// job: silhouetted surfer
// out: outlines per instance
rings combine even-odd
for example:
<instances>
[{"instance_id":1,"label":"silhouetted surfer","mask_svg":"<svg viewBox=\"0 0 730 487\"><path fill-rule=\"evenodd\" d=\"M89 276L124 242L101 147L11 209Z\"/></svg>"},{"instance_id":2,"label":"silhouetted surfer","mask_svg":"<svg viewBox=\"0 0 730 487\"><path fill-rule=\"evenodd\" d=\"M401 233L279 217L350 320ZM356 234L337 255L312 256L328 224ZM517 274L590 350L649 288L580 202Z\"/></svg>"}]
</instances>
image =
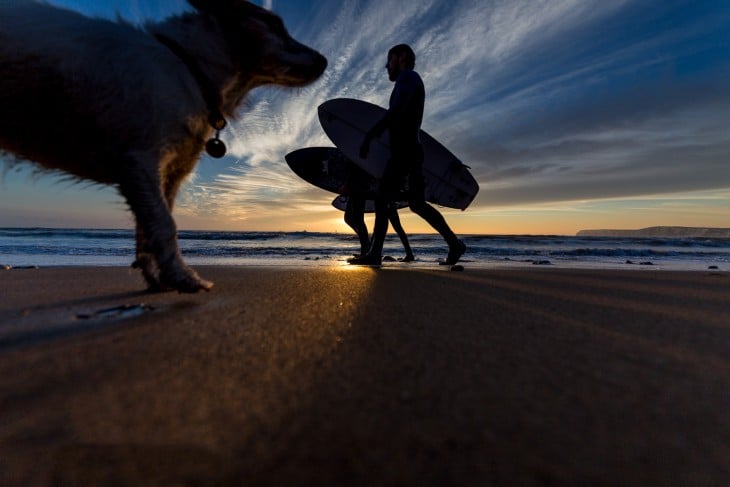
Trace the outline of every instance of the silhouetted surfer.
<instances>
[{"instance_id":1,"label":"silhouetted surfer","mask_svg":"<svg viewBox=\"0 0 730 487\"><path fill-rule=\"evenodd\" d=\"M455 264L466 250L465 244L457 238L439 211L427 203L424 196L423 161L423 151L419 137L425 99L425 89L420 76L415 70L415 54L407 44L400 44L390 49L386 66L389 78L395 85L391 94L388 110L381 120L367 133L360 149L360 156L366 159L371 141L388 129L390 137L391 157L385 169L375 200L376 212L373 236L369 252L365 255L348 260L351 264L362 265L379 265L382 260L382 248L388 228L388 216L390 208L394 207L395 197L404 179L408 178L408 195L410 208L439 232L449 246L449 252L444 264Z\"/></svg>"}]
</instances>

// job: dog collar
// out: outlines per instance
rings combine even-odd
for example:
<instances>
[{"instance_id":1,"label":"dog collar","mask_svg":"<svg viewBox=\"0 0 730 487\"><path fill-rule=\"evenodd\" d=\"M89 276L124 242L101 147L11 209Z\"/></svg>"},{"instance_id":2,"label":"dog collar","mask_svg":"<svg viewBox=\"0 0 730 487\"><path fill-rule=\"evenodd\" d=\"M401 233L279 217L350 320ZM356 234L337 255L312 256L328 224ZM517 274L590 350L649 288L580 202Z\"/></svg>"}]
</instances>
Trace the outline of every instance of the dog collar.
<instances>
[{"instance_id":1,"label":"dog collar","mask_svg":"<svg viewBox=\"0 0 730 487\"><path fill-rule=\"evenodd\" d=\"M206 152L213 158L220 158L224 156L226 152L226 145L219 139L220 132L227 124L220 108L222 104L220 93L211 80L207 77L198 64L194 57L189 54L181 45L172 39L161 34L155 34L154 36L158 41L164 45L177 57L183 62L196 81L199 87L203 98L207 106L209 116L208 117L209 124L215 129L215 136L207 141L205 145Z\"/></svg>"}]
</instances>

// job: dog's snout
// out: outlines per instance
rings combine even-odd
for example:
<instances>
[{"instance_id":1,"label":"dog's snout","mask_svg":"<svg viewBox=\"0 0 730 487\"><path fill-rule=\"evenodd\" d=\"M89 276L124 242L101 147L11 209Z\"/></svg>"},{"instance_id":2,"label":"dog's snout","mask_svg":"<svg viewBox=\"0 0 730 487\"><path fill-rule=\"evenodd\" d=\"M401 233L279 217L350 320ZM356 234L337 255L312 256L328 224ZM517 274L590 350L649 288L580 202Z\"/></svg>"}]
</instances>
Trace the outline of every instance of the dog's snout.
<instances>
[{"instance_id":1,"label":"dog's snout","mask_svg":"<svg viewBox=\"0 0 730 487\"><path fill-rule=\"evenodd\" d=\"M327 59L317 51L308 46L290 38L290 45L289 50L294 53L300 53L307 56L307 64L310 64L312 71L316 71L318 76L322 74L327 67L328 63Z\"/></svg>"},{"instance_id":2,"label":"dog's snout","mask_svg":"<svg viewBox=\"0 0 730 487\"><path fill-rule=\"evenodd\" d=\"M326 69L328 65L328 60L324 56L317 52L316 54L315 63L314 62L316 71L317 69L318 75L321 75Z\"/></svg>"},{"instance_id":3,"label":"dog's snout","mask_svg":"<svg viewBox=\"0 0 730 487\"><path fill-rule=\"evenodd\" d=\"M298 42L291 38L286 50L280 51L277 55L277 83L293 86L302 86L310 83L319 78L324 72L328 65L328 61L325 56L310 47Z\"/></svg>"}]
</instances>

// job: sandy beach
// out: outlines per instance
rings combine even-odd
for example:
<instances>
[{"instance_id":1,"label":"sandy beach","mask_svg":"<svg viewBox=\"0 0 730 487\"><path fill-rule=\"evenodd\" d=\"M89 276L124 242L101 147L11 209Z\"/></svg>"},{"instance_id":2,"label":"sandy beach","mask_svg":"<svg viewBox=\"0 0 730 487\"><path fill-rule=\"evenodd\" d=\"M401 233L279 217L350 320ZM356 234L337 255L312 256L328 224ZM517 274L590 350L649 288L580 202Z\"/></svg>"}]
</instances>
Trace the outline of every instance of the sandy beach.
<instances>
[{"instance_id":1,"label":"sandy beach","mask_svg":"<svg viewBox=\"0 0 730 487\"><path fill-rule=\"evenodd\" d=\"M380 269L359 268L207 267L196 269L216 284L211 292L195 295L145 294L139 274L120 267L0 270L0 485L727 485L730 481L730 274L726 272L613 271L546 268L451 271L393 266Z\"/></svg>"}]
</instances>

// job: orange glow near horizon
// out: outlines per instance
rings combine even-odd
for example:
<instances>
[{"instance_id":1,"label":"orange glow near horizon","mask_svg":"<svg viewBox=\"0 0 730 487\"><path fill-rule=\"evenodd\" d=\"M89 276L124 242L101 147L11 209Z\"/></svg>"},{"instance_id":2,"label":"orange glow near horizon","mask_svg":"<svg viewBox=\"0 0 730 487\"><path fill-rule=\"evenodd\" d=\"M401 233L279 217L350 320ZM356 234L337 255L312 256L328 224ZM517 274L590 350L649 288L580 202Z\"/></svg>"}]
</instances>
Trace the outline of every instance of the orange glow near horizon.
<instances>
[{"instance_id":1,"label":"orange glow near horizon","mask_svg":"<svg viewBox=\"0 0 730 487\"><path fill-rule=\"evenodd\" d=\"M624 198L515 205L491 205L480 200L489 198L489 188L482 189L475 202L464 211L445 208L439 208L453 230L460 235L575 235L579 230L596 229L636 229L655 226L672 226L730 228L730 188L726 189ZM103 190L58 184L50 176L34 182L10 175L5 178L0 197L0 227L127 228L134 228L134 219L123 200L111 189ZM267 200L249 200L242 204L229 203L213 210L179 201L173 213L179 229L214 231L260 231L283 232L301 231L352 234L352 230L344 223L344 214L330 205L330 194L322 192L322 196L292 199L288 196ZM399 211L404 228L408 234L433 234L433 229L407 208ZM374 214L366 214L367 227L372 230ZM38 194L30 202L22 199L34 190Z\"/></svg>"},{"instance_id":2,"label":"orange glow near horizon","mask_svg":"<svg viewBox=\"0 0 730 487\"><path fill-rule=\"evenodd\" d=\"M575 202L546 205L492 208L483 206L470 208L463 212L451 209L439 209L456 234L495 235L575 235L579 230L598 229L636 229L654 226L712 227L722 228L730 226L730 199L716 198L707 198L700 204L689 202L683 204L678 196L670 196L653 199ZM343 213L335 209L316 206L314 211L286 212L278 214L264 210L241 221L214 220L206 218L191 218L187 215L177 215L179 228L194 230L265 231L304 231L348 234L354 232L344 222ZM402 224L408 234L429 234L435 232L427 223L407 209L400 210ZM365 218L368 228L372 231L374 214L366 214Z\"/></svg>"}]
</instances>

